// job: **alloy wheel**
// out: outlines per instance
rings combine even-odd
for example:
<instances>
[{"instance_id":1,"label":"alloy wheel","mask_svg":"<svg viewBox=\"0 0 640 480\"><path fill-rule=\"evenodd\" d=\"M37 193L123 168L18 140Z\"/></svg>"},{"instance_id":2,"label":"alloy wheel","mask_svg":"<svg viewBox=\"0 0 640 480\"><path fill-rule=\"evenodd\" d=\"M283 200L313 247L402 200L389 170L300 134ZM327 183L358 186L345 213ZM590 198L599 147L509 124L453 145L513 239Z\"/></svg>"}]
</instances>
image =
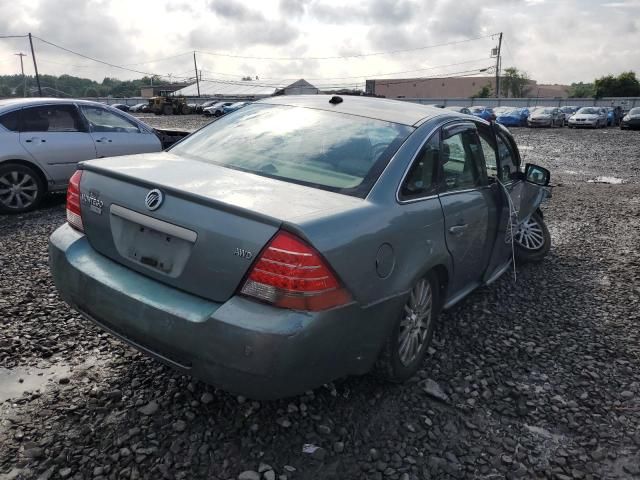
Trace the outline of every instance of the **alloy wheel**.
<instances>
[{"instance_id":1,"label":"alloy wheel","mask_svg":"<svg viewBox=\"0 0 640 480\"><path fill-rule=\"evenodd\" d=\"M534 218L530 217L527 221L523 222L514 236L515 241L523 248L530 250L540 250L544 245L544 234L542 228Z\"/></svg>"},{"instance_id":2,"label":"alloy wheel","mask_svg":"<svg viewBox=\"0 0 640 480\"><path fill-rule=\"evenodd\" d=\"M404 366L408 366L418 357L425 343L432 320L432 316L433 294L431 284L427 279L421 279L412 289L408 300L404 307L402 319L399 326L400 330L398 336L398 353L400 361Z\"/></svg>"},{"instance_id":3,"label":"alloy wheel","mask_svg":"<svg viewBox=\"0 0 640 480\"><path fill-rule=\"evenodd\" d=\"M27 173L19 171L9 171L0 176L0 202L6 208L12 210L21 210L30 207L36 201L38 193L38 185L35 179Z\"/></svg>"}]
</instances>

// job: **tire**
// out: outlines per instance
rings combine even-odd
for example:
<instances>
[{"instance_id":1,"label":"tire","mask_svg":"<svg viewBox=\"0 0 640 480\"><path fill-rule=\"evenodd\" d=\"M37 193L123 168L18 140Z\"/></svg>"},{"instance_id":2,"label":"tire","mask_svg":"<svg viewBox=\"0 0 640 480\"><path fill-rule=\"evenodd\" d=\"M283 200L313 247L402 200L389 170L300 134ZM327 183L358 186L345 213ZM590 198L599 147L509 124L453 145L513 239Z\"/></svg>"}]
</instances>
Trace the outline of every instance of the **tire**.
<instances>
[{"instance_id":1,"label":"tire","mask_svg":"<svg viewBox=\"0 0 640 480\"><path fill-rule=\"evenodd\" d=\"M218 117L222 116L222 112L218 110L216 110L213 115L214 117Z\"/></svg>"},{"instance_id":2,"label":"tire","mask_svg":"<svg viewBox=\"0 0 640 480\"><path fill-rule=\"evenodd\" d=\"M164 105L162 109L162 114L167 115L171 115L175 112L173 112L173 107L170 105Z\"/></svg>"},{"instance_id":3,"label":"tire","mask_svg":"<svg viewBox=\"0 0 640 480\"><path fill-rule=\"evenodd\" d=\"M522 262L530 262L534 263L542 261L549 252L551 245L551 238L547 227L542 217L539 212L535 212L530 218L514 235L514 243L516 260Z\"/></svg>"},{"instance_id":4,"label":"tire","mask_svg":"<svg viewBox=\"0 0 640 480\"><path fill-rule=\"evenodd\" d=\"M30 167L22 164L14 163L0 164L0 212L16 214L23 213L33 210L39 206L46 192L45 185L37 171Z\"/></svg>"},{"instance_id":5,"label":"tire","mask_svg":"<svg viewBox=\"0 0 640 480\"><path fill-rule=\"evenodd\" d=\"M404 382L413 376L422 365L428 348L431 342L440 307L439 281L435 272L431 272L416 282L411 291L397 318L390 336L387 340L374 366L374 371L377 376L389 382L398 383ZM416 311L424 311L426 315L422 318L416 315ZM424 292L424 302L420 301L420 292Z\"/></svg>"}]
</instances>

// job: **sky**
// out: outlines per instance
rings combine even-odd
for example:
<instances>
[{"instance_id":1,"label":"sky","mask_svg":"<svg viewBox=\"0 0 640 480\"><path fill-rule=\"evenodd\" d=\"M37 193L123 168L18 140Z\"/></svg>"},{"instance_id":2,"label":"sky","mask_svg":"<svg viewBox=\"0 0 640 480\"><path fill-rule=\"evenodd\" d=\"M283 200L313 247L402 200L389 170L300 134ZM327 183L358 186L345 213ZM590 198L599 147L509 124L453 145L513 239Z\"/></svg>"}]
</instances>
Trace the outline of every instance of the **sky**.
<instances>
[{"instance_id":1,"label":"sky","mask_svg":"<svg viewBox=\"0 0 640 480\"><path fill-rule=\"evenodd\" d=\"M539 83L589 82L598 77L640 68L640 0L350 0L142 0L14 0L0 2L0 36L31 33L40 38L79 53L131 69L175 79L194 77L193 50L204 78L238 81L243 76L258 77L262 83L278 83L304 78L319 86L361 86L366 78L400 78L469 75L496 64L489 51L497 45L497 32L503 32L502 66L521 69ZM62 73L99 80L107 76L122 79L140 78L142 74L99 64L69 53L36 39L34 45L40 73L58 75ZM27 39L0 39L0 75L20 72L18 52L30 53ZM26 74L34 73L31 56L24 57Z\"/></svg>"}]
</instances>

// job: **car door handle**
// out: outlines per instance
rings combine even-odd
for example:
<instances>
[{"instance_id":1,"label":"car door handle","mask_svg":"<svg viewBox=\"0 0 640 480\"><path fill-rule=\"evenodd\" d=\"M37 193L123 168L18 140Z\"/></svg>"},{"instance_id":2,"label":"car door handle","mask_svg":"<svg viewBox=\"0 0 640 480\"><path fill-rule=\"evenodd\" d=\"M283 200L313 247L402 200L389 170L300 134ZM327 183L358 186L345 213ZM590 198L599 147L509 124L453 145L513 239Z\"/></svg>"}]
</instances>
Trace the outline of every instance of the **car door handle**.
<instances>
[{"instance_id":1,"label":"car door handle","mask_svg":"<svg viewBox=\"0 0 640 480\"><path fill-rule=\"evenodd\" d=\"M96 142L101 143L111 143L112 141L112 140L105 137L103 137L99 139L96 139Z\"/></svg>"},{"instance_id":2,"label":"car door handle","mask_svg":"<svg viewBox=\"0 0 640 480\"><path fill-rule=\"evenodd\" d=\"M453 235L461 235L465 232L469 225L465 224L460 224L462 225L456 225L449 228L449 233Z\"/></svg>"},{"instance_id":3,"label":"car door handle","mask_svg":"<svg viewBox=\"0 0 640 480\"><path fill-rule=\"evenodd\" d=\"M29 139L26 139L25 142L28 143L37 142L39 139L41 143L45 143L46 141L45 139L41 139L37 137L33 137Z\"/></svg>"}]
</instances>

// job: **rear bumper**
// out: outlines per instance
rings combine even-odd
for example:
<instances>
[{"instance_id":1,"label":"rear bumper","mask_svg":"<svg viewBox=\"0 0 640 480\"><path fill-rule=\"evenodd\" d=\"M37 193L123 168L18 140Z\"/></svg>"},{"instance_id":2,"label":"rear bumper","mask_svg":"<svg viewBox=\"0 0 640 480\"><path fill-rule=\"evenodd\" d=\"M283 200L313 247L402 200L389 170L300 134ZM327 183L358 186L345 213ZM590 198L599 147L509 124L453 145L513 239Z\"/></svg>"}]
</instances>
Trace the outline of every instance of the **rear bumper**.
<instances>
[{"instance_id":1,"label":"rear bumper","mask_svg":"<svg viewBox=\"0 0 640 480\"><path fill-rule=\"evenodd\" d=\"M370 369L391 329L405 298L397 297L364 309L355 303L329 311L308 313L280 309L235 296L224 303L216 303L167 286L131 270L99 254L90 246L87 237L65 224L52 234L49 244L50 267L55 284L65 301L95 323L142 351L157 358L175 368L225 390L258 399L273 399L297 394L343 376L364 373Z\"/></svg>"}]
</instances>

